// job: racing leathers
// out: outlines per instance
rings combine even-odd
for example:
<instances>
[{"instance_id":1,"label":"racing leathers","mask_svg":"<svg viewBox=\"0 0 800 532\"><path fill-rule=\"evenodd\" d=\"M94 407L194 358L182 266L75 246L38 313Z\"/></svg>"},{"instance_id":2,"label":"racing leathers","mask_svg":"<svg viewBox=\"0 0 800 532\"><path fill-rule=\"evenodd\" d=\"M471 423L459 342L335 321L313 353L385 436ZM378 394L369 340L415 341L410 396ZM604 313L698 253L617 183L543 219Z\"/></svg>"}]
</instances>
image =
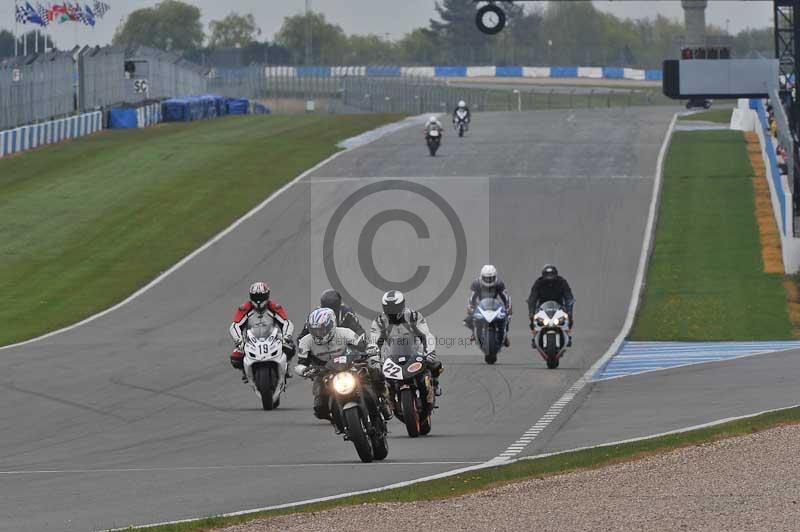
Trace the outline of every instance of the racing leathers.
<instances>
[{"instance_id":1,"label":"racing leathers","mask_svg":"<svg viewBox=\"0 0 800 532\"><path fill-rule=\"evenodd\" d=\"M247 381L243 364L244 354L244 346L247 330L251 319L263 319L265 316L272 319L276 326L281 329L283 341L283 350L287 357L288 362L291 362L296 350L293 338L294 325L288 317L284 308L279 304L270 300L266 304L264 311L260 313L251 302L247 301L237 308L229 330L230 335L236 346L230 357L231 363L234 368L243 370L243 380Z\"/></svg>"},{"instance_id":2,"label":"racing leathers","mask_svg":"<svg viewBox=\"0 0 800 532\"><path fill-rule=\"evenodd\" d=\"M336 322L340 328L341 327L352 330L357 336L367 338L366 332L360 323L358 318L349 306L342 304L337 313L335 310L336 316ZM308 323L305 323L303 329L297 337L298 345L302 338L309 334Z\"/></svg>"},{"instance_id":3,"label":"racing leathers","mask_svg":"<svg viewBox=\"0 0 800 532\"><path fill-rule=\"evenodd\" d=\"M423 315L417 311L405 307L399 321L390 319L387 314L381 313L376 317L371 326L368 350L370 354L379 353L382 346L387 342L400 341L410 335L416 338L418 345L418 350L425 354L426 366L431 372L437 396L440 394L438 378L443 371L443 366L436 356L436 338L430 331Z\"/></svg>"},{"instance_id":4,"label":"racing leathers","mask_svg":"<svg viewBox=\"0 0 800 532\"><path fill-rule=\"evenodd\" d=\"M441 133L443 133L443 127L441 123L438 119L432 121L428 121L425 125L424 131L426 136L427 137L433 129L437 129Z\"/></svg>"},{"instance_id":5,"label":"racing leathers","mask_svg":"<svg viewBox=\"0 0 800 532\"><path fill-rule=\"evenodd\" d=\"M453 126L457 126L459 121L463 121L467 125L469 125L471 118L471 113L468 107L456 107L453 113L452 118Z\"/></svg>"},{"instance_id":6,"label":"racing leathers","mask_svg":"<svg viewBox=\"0 0 800 532\"><path fill-rule=\"evenodd\" d=\"M298 342L298 364L294 369L298 375L312 378L313 408L315 417L326 420L330 419L329 400L323 385L324 373L309 370L315 367L324 365L332 359L344 353L350 347L356 351L364 351L366 340L364 334L358 335L350 329L336 326L330 339L322 344L317 344L311 334L304 335ZM381 412L385 419L389 419L391 414L386 404L387 391L380 367L380 361L371 358L369 363L370 373L370 379L379 402Z\"/></svg>"},{"instance_id":7,"label":"racing leathers","mask_svg":"<svg viewBox=\"0 0 800 532\"><path fill-rule=\"evenodd\" d=\"M538 278L532 286L528 300L527 300L529 312L531 319L531 329L534 329L533 318L542 303L549 301L554 301L559 303L566 311L569 317L570 331L570 336L574 323L574 314L573 312L575 300L570 286L566 279L558 275L553 278L548 279L543 277Z\"/></svg>"},{"instance_id":8,"label":"racing leathers","mask_svg":"<svg viewBox=\"0 0 800 532\"><path fill-rule=\"evenodd\" d=\"M467 316L463 322L471 331L473 327L473 314L478 302L485 298L500 299L506 308L509 317L512 313L511 297L503 281L498 278L493 286L484 286L479 279L474 279L471 285L468 299ZM510 320L507 320L506 331L508 330Z\"/></svg>"}]
</instances>

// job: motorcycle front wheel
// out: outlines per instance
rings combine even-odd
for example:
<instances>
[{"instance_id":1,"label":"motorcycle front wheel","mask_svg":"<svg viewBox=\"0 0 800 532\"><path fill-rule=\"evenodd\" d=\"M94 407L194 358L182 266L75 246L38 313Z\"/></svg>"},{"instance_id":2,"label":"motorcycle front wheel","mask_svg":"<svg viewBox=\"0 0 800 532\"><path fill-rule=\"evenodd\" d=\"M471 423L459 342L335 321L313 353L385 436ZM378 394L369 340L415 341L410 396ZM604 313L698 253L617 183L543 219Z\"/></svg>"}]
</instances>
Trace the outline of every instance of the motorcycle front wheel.
<instances>
[{"instance_id":1,"label":"motorcycle front wheel","mask_svg":"<svg viewBox=\"0 0 800 532\"><path fill-rule=\"evenodd\" d=\"M362 462L372 462L374 457L373 449L370 440L367 435L359 408L351 408L345 411L345 417L348 437L353 443Z\"/></svg>"},{"instance_id":2,"label":"motorcycle front wheel","mask_svg":"<svg viewBox=\"0 0 800 532\"><path fill-rule=\"evenodd\" d=\"M277 371L273 364L258 366L254 368L254 382L261 396L262 406L263 409L269 411L278 406L278 401L273 402L273 397L278 381Z\"/></svg>"},{"instance_id":3,"label":"motorcycle front wheel","mask_svg":"<svg viewBox=\"0 0 800 532\"><path fill-rule=\"evenodd\" d=\"M403 413L403 418L409 437L415 438L420 435L420 424L419 413L416 404L416 398L413 388L402 389L400 394L401 406Z\"/></svg>"}]
</instances>

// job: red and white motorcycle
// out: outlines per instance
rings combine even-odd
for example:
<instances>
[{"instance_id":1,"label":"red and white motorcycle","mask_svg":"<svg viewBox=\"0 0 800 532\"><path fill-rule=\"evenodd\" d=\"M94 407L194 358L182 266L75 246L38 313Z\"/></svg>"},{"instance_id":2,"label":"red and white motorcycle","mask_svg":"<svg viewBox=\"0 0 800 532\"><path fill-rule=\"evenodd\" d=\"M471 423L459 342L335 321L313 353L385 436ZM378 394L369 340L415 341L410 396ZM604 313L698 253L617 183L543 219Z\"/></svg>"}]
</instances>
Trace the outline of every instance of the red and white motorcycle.
<instances>
[{"instance_id":1,"label":"red and white motorcycle","mask_svg":"<svg viewBox=\"0 0 800 532\"><path fill-rule=\"evenodd\" d=\"M283 350L283 339L281 330L270 320L265 319L257 322L248 327L244 344L244 371L255 392L261 398L263 410L271 410L279 406L281 397L286 388L286 374L288 362L287 357Z\"/></svg>"},{"instance_id":2,"label":"red and white motorcycle","mask_svg":"<svg viewBox=\"0 0 800 532\"><path fill-rule=\"evenodd\" d=\"M560 359L568 346L570 325L568 313L556 301L548 301L541 305L533 318L533 346L545 361L549 369L554 369L558 367Z\"/></svg>"}]
</instances>

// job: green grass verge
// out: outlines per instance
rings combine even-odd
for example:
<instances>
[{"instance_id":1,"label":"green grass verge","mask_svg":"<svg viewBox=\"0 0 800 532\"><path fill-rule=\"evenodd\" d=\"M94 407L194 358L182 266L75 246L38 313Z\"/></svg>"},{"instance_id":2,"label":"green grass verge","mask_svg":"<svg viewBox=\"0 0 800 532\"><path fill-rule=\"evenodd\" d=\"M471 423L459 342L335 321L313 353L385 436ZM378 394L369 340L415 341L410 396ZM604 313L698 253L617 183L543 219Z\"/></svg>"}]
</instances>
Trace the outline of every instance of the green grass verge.
<instances>
[{"instance_id":1,"label":"green grass verge","mask_svg":"<svg viewBox=\"0 0 800 532\"><path fill-rule=\"evenodd\" d=\"M285 509L262 512L235 517L214 517L173 525L165 525L136 529L150 532L204 532L217 528L265 518L295 513L317 512L339 506L375 503L419 501L453 497L514 481L536 478L599 467L616 463L633 460L683 447L754 433L780 425L800 423L800 408L792 408L702 429L623 444L571 452L537 459L524 460L508 465L469 472L451 477L426 482L406 487Z\"/></svg>"},{"instance_id":2,"label":"green grass verge","mask_svg":"<svg viewBox=\"0 0 800 532\"><path fill-rule=\"evenodd\" d=\"M0 292L4 301L0 308L0 345L16 342L74 323L123 299L245 213L282 185L338 150L336 142L397 119L399 115L361 115L348 116L234 117L192 123L168 125L142 130L107 132L0 160Z\"/></svg>"},{"instance_id":3,"label":"green grass verge","mask_svg":"<svg viewBox=\"0 0 800 532\"><path fill-rule=\"evenodd\" d=\"M732 116L732 109L716 109L714 110L705 111L690 115L680 117L680 120L687 121L704 121L725 124L729 124Z\"/></svg>"},{"instance_id":4,"label":"green grass verge","mask_svg":"<svg viewBox=\"0 0 800 532\"><path fill-rule=\"evenodd\" d=\"M764 273L757 225L754 212L753 171L746 152L746 145L742 132L726 131L675 132L666 162L654 250L650 261L642 306L631 336L635 340L775 340L792 338L792 327L787 313L781 275Z\"/></svg>"}]
</instances>

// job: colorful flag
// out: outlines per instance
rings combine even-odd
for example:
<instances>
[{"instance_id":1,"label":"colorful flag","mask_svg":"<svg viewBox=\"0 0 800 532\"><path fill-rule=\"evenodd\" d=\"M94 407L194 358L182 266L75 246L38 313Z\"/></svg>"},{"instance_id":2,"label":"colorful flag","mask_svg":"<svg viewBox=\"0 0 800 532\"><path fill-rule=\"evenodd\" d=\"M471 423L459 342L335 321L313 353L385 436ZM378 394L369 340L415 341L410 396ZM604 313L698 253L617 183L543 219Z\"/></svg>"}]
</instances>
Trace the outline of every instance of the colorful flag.
<instances>
[{"instance_id":1,"label":"colorful flag","mask_svg":"<svg viewBox=\"0 0 800 532\"><path fill-rule=\"evenodd\" d=\"M41 26L45 26L46 24L37 11L30 3L26 1L25 10L25 17L27 21Z\"/></svg>"},{"instance_id":2,"label":"colorful flag","mask_svg":"<svg viewBox=\"0 0 800 532\"><path fill-rule=\"evenodd\" d=\"M87 3L84 6L84 11L85 23L91 26L95 26L96 20L95 15Z\"/></svg>"},{"instance_id":3,"label":"colorful flag","mask_svg":"<svg viewBox=\"0 0 800 532\"><path fill-rule=\"evenodd\" d=\"M17 4L15 4L15 22L24 24L27 22L27 18L26 18L24 9L22 8Z\"/></svg>"},{"instance_id":4,"label":"colorful flag","mask_svg":"<svg viewBox=\"0 0 800 532\"><path fill-rule=\"evenodd\" d=\"M106 13L110 10L109 4L99 0L94 0L94 12L98 18L103 18Z\"/></svg>"},{"instance_id":5,"label":"colorful flag","mask_svg":"<svg viewBox=\"0 0 800 532\"><path fill-rule=\"evenodd\" d=\"M38 14L42 21L42 26L48 27L50 21L48 11L46 7L38 3L36 9Z\"/></svg>"}]
</instances>

